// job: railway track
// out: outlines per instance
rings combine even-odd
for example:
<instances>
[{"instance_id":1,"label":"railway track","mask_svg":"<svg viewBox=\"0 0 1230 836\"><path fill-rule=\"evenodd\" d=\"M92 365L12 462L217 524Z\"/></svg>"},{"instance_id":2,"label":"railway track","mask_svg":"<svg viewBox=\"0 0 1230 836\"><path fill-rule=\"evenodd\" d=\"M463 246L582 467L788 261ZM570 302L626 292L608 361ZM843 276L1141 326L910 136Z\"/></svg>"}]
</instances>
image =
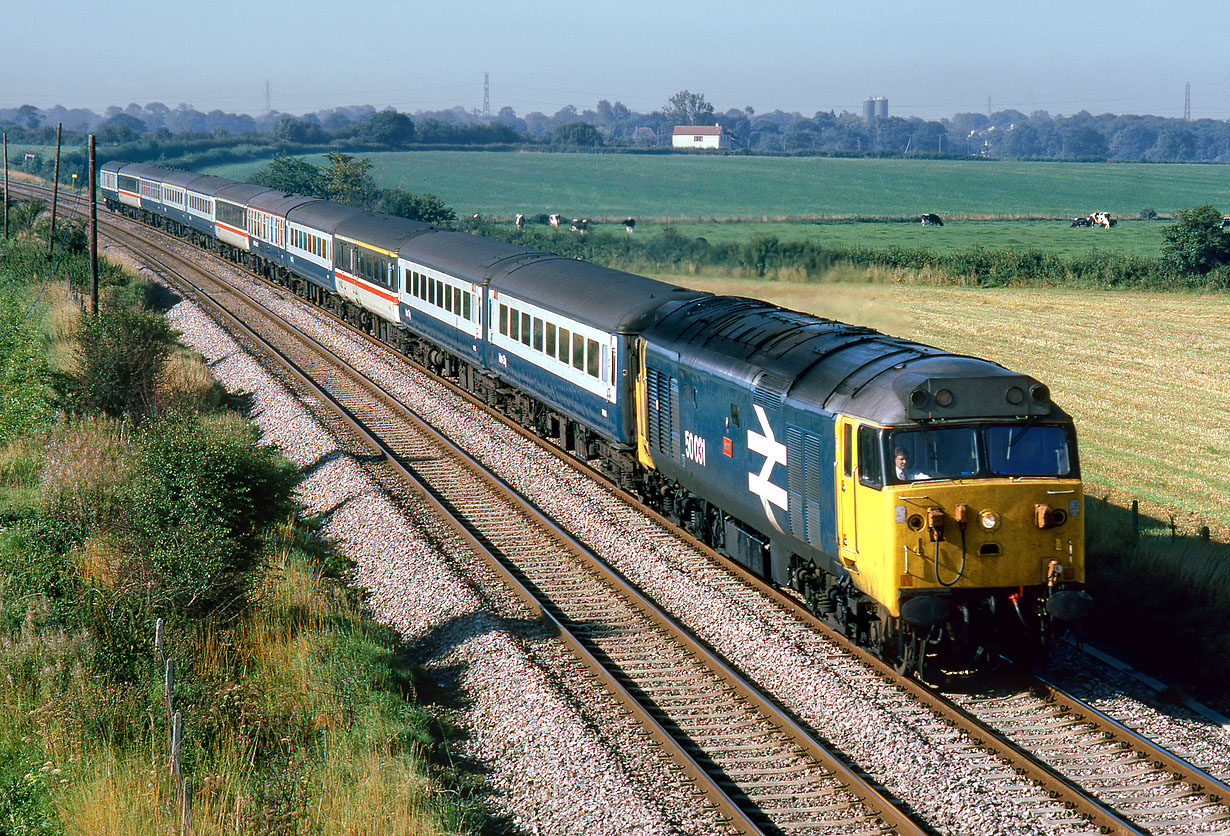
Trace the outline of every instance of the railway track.
<instances>
[{"instance_id":1,"label":"railway track","mask_svg":"<svg viewBox=\"0 0 1230 836\"><path fill-rule=\"evenodd\" d=\"M158 265L245 333L241 339L255 353L284 364L318 404L331 404L346 426L434 505L437 511L489 563L607 685L734 831L746 833L856 834L925 833L871 784L651 601L496 476L357 371L311 338L294 331L250 296L187 265L171 265L172 254L164 249ZM112 232L121 243L150 250L129 232Z\"/></svg>"},{"instance_id":2,"label":"railway track","mask_svg":"<svg viewBox=\"0 0 1230 836\"><path fill-rule=\"evenodd\" d=\"M556 530L551 556L532 548L523 563L503 567L525 589L524 595L548 591L553 602L537 605L595 659L614 664L606 674L613 688L643 698L644 721L655 737L683 736L690 742L671 757L685 769L705 773L715 789L712 802L735 827L797 832L882 832L890 820L872 806L854 813L830 781L841 772L814 756L788 729L793 720L774 728L769 716L772 703L762 696L750 697L709 663L698 663L695 650L680 651L677 637L671 654L657 654L658 646L668 641L641 632L655 605L626 598L617 607L603 588L622 583L617 574L605 580L567 574L585 548ZM975 744L989 747L1077 813L1071 832L1156 833L1226 833L1230 792L1221 784L1175 756L1145 748L1148 743L1085 728L1093 709L1059 714L1056 704L1076 705L1070 696L991 695L957 704L907 680L897 685L962 727ZM449 495L478 496L473 480L453 493L427 486L445 511L457 510L459 526L495 559L517 553L524 534L505 535L479 526L465 515L465 502L454 504ZM415 463L413 471L444 454L400 447L400 440L382 455ZM512 515L513 511L490 513L492 499L484 498L469 511L486 525ZM398 431L381 419L368 422L376 435L397 439ZM343 399L345 414L369 414L370 407ZM721 731L706 748L696 744L708 726ZM715 696L737 694L728 709L713 710ZM791 597L764 589L805 618ZM821 788L810 797L794 788ZM884 668L878 675L896 675Z\"/></svg>"}]
</instances>

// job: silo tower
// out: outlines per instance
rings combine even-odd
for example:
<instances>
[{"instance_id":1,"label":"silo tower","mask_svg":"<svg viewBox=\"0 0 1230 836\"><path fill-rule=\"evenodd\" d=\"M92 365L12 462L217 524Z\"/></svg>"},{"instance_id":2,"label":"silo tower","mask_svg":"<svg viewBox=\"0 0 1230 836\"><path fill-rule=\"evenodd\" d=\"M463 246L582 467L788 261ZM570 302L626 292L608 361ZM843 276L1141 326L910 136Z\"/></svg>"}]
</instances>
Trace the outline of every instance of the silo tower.
<instances>
[{"instance_id":1,"label":"silo tower","mask_svg":"<svg viewBox=\"0 0 1230 836\"><path fill-rule=\"evenodd\" d=\"M879 97L875 99L875 115L879 118L888 118L888 101L886 97Z\"/></svg>"}]
</instances>

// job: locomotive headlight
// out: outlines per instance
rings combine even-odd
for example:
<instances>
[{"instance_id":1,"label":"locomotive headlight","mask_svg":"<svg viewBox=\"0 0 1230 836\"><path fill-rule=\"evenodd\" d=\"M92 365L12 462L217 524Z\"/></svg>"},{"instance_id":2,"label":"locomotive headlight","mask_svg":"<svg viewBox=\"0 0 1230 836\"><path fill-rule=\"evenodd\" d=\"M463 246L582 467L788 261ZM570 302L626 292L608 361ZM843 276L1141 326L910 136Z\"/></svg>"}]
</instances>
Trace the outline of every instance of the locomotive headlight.
<instances>
[{"instance_id":1,"label":"locomotive headlight","mask_svg":"<svg viewBox=\"0 0 1230 836\"><path fill-rule=\"evenodd\" d=\"M982 528L987 531L992 531L998 528L1000 521L999 515L992 511L988 510L984 510L980 512L979 519Z\"/></svg>"},{"instance_id":2,"label":"locomotive headlight","mask_svg":"<svg viewBox=\"0 0 1230 836\"><path fill-rule=\"evenodd\" d=\"M941 389L934 395L935 403L941 407L949 407L953 402L953 393L947 389Z\"/></svg>"}]
</instances>

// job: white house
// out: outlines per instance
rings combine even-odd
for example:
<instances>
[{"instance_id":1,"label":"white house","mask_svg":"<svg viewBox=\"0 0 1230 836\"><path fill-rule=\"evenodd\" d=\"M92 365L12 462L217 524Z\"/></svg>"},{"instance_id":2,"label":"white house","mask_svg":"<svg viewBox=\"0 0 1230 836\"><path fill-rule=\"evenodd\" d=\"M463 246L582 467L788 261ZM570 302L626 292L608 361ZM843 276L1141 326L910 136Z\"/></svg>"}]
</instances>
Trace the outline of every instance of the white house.
<instances>
[{"instance_id":1,"label":"white house","mask_svg":"<svg viewBox=\"0 0 1230 836\"><path fill-rule=\"evenodd\" d=\"M672 148L724 149L733 147L733 138L730 132L716 124L711 126L674 126L672 138Z\"/></svg>"}]
</instances>

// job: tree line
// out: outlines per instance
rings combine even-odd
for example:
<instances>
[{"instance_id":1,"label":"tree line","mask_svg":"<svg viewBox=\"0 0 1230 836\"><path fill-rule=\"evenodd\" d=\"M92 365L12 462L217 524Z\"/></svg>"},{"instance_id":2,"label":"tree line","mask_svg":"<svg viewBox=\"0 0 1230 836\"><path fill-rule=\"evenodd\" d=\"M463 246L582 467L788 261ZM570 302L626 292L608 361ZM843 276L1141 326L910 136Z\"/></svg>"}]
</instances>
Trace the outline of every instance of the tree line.
<instances>
[{"instance_id":1,"label":"tree line","mask_svg":"<svg viewBox=\"0 0 1230 836\"><path fill-rule=\"evenodd\" d=\"M820 111L810 115L778 110L758 114L752 106L719 110L703 95L684 89L670 97L662 107L649 113L634 112L618 101L601 100L591 109L566 105L550 115L535 110L523 116L506 106L489 118L461 107L410 114L365 105L329 109L297 116L276 111L259 116L211 111L204 114L183 103L173 109L159 102L108 108L102 115L83 109L20 107L0 111L0 124L17 143L51 144L57 124L63 123L68 143L83 142L85 133L94 132L102 144L123 145L165 158L203 141L288 150L307 147L405 149L418 147L541 146L574 149L667 149L675 125L717 124L728 132L736 149L743 152L844 155L972 157L1036 159L1166 161L1222 161L1230 159L1230 121L1207 119L1191 121L1147 115L1022 113L1011 109L985 114L966 111L937 121L891 116L868 119L850 112Z\"/></svg>"}]
</instances>

